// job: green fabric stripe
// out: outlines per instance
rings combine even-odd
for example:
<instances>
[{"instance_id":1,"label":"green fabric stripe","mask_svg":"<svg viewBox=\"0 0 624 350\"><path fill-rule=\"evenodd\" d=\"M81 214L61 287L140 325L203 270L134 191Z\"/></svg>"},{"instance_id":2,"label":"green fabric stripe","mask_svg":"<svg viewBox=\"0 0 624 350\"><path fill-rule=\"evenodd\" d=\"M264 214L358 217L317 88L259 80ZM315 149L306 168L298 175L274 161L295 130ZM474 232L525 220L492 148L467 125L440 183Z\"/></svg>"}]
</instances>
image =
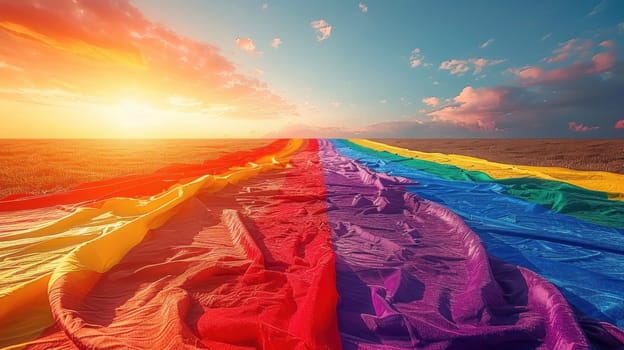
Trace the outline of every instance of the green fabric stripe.
<instances>
[{"instance_id":1,"label":"green fabric stripe","mask_svg":"<svg viewBox=\"0 0 624 350\"><path fill-rule=\"evenodd\" d=\"M443 164L401 156L384 151L378 151L358 145L347 140L342 140L351 148L377 157L383 160L398 162L405 166L430 173L448 180L496 183L505 186L505 194L537 204L557 212L566 214L588 222L605 226L619 228L624 228L624 202L608 200L607 193L584 189L567 183L535 178L516 178L496 180L482 172L463 169L453 165Z\"/></svg>"}]
</instances>

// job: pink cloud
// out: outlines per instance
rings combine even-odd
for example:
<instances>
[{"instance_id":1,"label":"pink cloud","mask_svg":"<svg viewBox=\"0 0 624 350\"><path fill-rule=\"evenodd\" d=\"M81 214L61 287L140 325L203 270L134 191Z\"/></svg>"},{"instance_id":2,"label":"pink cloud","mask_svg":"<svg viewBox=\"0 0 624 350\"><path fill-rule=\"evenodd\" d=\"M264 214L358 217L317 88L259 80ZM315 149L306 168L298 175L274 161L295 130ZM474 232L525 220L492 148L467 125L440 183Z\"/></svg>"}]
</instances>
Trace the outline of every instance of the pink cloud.
<instances>
[{"instance_id":1,"label":"pink cloud","mask_svg":"<svg viewBox=\"0 0 624 350\"><path fill-rule=\"evenodd\" d=\"M616 60L615 50L610 50L593 55L590 61L578 62L559 68L550 70L546 70L540 67L533 66L529 66L518 69L510 70L523 85L533 85L545 83L571 80L580 76L598 74L610 71L615 66Z\"/></svg>"},{"instance_id":2,"label":"pink cloud","mask_svg":"<svg viewBox=\"0 0 624 350\"><path fill-rule=\"evenodd\" d=\"M311 27L316 30L317 34L317 41L322 41L328 39L331 34L332 30L332 26L324 20L322 18L321 20L313 21L311 23Z\"/></svg>"},{"instance_id":3,"label":"pink cloud","mask_svg":"<svg viewBox=\"0 0 624 350\"><path fill-rule=\"evenodd\" d=\"M571 51L574 46L577 41L578 43L578 39L574 38L569 40L562 45L560 45L562 46L558 49L554 51Z\"/></svg>"},{"instance_id":4,"label":"pink cloud","mask_svg":"<svg viewBox=\"0 0 624 350\"><path fill-rule=\"evenodd\" d=\"M570 56L568 52L562 52L558 53L554 56L547 59L547 63L556 63L561 62L567 60Z\"/></svg>"},{"instance_id":5,"label":"pink cloud","mask_svg":"<svg viewBox=\"0 0 624 350\"><path fill-rule=\"evenodd\" d=\"M559 63L569 59L569 58L588 55L593 45L592 40L581 40L577 38L573 38L564 43L560 44L558 48L553 51L553 56L547 58L544 60L548 63Z\"/></svg>"},{"instance_id":6,"label":"pink cloud","mask_svg":"<svg viewBox=\"0 0 624 350\"><path fill-rule=\"evenodd\" d=\"M501 106L502 100L507 94L507 90L496 88L483 88L477 89L467 86L462 90L460 94L453 99L453 103L428 113L434 122L445 122L460 126L473 131L481 131L490 132L499 131L496 125L495 118L500 114L499 107Z\"/></svg>"},{"instance_id":7,"label":"pink cloud","mask_svg":"<svg viewBox=\"0 0 624 350\"><path fill-rule=\"evenodd\" d=\"M453 59L445 61L440 64L439 69L445 70L449 70L451 75L462 75L471 70L473 70L473 74L477 74L481 73L483 69L487 66L491 66L499 64L506 60L490 60L482 58L470 58L472 59L463 60Z\"/></svg>"},{"instance_id":8,"label":"pink cloud","mask_svg":"<svg viewBox=\"0 0 624 350\"><path fill-rule=\"evenodd\" d=\"M600 43L599 46L604 48L611 49L615 48L615 42L612 40L605 40Z\"/></svg>"},{"instance_id":9,"label":"pink cloud","mask_svg":"<svg viewBox=\"0 0 624 350\"><path fill-rule=\"evenodd\" d=\"M624 119L620 120L618 120L615 124L615 128L618 129L624 129Z\"/></svg>"},{"instance_id":10,"label":"pink cloud","mask_svg":"<svg viewBox=\"0 0 624 350\"><path fill-rule=\"evenodd\" d=\"M590 131L597 130L601 127L597 126L591 126L593 127L586 126L582 124L577 123L574 121L572 121L568 123L568 128L573 131L576 132L586 132Z\"/></svg>"},{"instance_id":11,"label":"pink cloud","mask_svg":"<svg viewBox=\"0 0 624 350\"><path fill-rule=\"evenodd\" d=\"M615 66L616 58L615 54L612 52L605 52L594 55L592 58L592 63L594 64L593 69L593 73L601 73L609 70Z\"/></svg>"},{"instance_id":12,"label":"pink cloud","mask_svg":"<svg viewBox=\"0 0 624 350\"><path fill-rule=\"evenodd\" d=\"M258 56L262 54L262 52L257 51L252 39L250 38L237 38L235 41L236 45L241 49L255 56Z\"/></svg>"},{"instance_id":13,"label":"pink cloud","mask_svg":"<svg viewBox=\"0 0 624 350\"><path fill-rule=\"evenodd\" d=\"M524 68L513 70L511 71L519 78L525 80L537 80L542 78L546 75L545 74L543 69L538 67L529 66Z\"/></svg>"},{"instance_id":14,"label":"pink cloud","mask_svg":"<svg viewBox=\"0 0 624 350\"><path fill-rule=\"evenodd\" d=\"M502 90L491 88L487 88L475 89L469 86L466 86L459 95L454 98L454 101L461 104L465 109L480 110L485 106L495 106L500 104L501 99L505 94L506 92Z\"/></svg>"},{"instance_id":15,"label":"pink cloud","mask_svg":"<svg viewBox=\"0 0 624 350\"><path fill-rule=\"evenodd\" d=\"M418 48L414 48L411 53L409 60L411 68L415 68L423 64L424 57L421 53L421 50Z\"/></svg>"},{"instance_id":16,"label":"pink cloud","mask_svg":"<svg viewBox=\"0 0 624 350\"><path fill-rule=\"evenodd\" d=\"M282 40L279 38L273 38L271 42L271 46L276 49L282 44Z\"/></svg>"},{"instance_id":17,"label":"pink cloud","mask_svg":"<svg viewBox=\"0 0 624 350\"><path fill-rule=\"evenodd\" d=\"M476 58L478 59L473 59L469 60L474 66L475 67L474 72L474 74L479 74L482 70L483 68L487 66L496 65L501 63L505 61L503 60L489 60L481 58Z\"/></svg>"},{"instance_id":18,"label":"pink cloud","mask_svg":"<svg viewBox=\"0 0 624 350\"><path fill-rule=\"evenodd\" d=\"M439 103L440 102L438 98L436 97L429 97L422 99L422 102L427 105L433 107L437 106Z\"/></svg>"},{"instance_id":19,"label":"pink cloud","mask_svg":"<svg viewBox=\"0 0 624 350\"><path fill-rule=\"evenodd\" d=\"M29 67L19 74L19 79L7 79L3 68L4 78L0 80L0 90L13 91L28 88L42 91L60 89L65 95L80 94L104 103L117 103L119 98L130 93L148 104L164 108L169 105L166 101L172 96L183 96L198 101L195 112L200 113L215 106L226 106L220 114L225 116L247 118L266 118L297 113L295 107L270 91L266 84L252 75L241 74L234 63L223 55L219 47L183 36L147 17L127 1L120 0L114 1L63 0L51 1L23 0L19 1L0 1L0 60L9 65Z\"/></svg>"},{"instance_id":20,"label":"pink cloud","mask_svg":"<svg viewBox=\"0 0 624 350\"><path fill-rule=\"evenodd\" d=\"M587 50L592 49L590 48L594 45L593 44L591 40L585 40L584 42L577 47L577 51L581 52L581 53Z\"/></svg>"}]
</instances>

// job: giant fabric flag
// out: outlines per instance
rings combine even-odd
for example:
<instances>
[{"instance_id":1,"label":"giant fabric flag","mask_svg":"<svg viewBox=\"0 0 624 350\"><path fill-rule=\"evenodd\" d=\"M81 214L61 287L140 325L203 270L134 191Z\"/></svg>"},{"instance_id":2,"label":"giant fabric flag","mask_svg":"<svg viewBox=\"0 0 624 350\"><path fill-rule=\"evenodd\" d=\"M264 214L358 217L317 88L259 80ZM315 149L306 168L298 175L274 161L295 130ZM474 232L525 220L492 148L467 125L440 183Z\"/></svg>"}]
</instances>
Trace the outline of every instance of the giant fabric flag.
<instances>
[{"instance_id":1,"label":"giant fabric flag","mask_svg":"<svg viewBox=\"0 0 624 350\"><path fill-rule=\"evenodd\" d=\"M617 349L624 348L624 174L494 163L475 158L403 149L368 140L291 140L276 141L256 149L234 153L196 165L174 165L147 175L135 175L84 184L65 192L39 196L24 194L0 198L0 348L17 349L406 349Z\"/></svg>"}]
</instances>

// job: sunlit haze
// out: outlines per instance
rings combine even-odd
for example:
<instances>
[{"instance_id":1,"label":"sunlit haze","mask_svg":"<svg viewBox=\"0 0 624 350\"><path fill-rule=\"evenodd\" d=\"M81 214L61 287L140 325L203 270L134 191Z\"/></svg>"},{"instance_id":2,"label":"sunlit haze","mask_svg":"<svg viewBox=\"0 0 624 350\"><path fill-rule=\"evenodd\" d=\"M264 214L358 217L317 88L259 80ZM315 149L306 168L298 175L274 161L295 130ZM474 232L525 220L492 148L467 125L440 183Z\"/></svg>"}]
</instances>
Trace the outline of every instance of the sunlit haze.
<instances>
[{"instance_id":1,"label":"sunlit haze","mask_svg":"<svg viewBox=\"0 0 624 350\"><path fill-rule=\"evenodd\" d=\"M563 137L624 138L624 65L620 57L624 46L624 2L615 0L501 2L497 1L256 1L60 0L54 1L0 0L0 138L198 138L221 137L434 137L450 138Z\"/></svg>"}]
</instances>

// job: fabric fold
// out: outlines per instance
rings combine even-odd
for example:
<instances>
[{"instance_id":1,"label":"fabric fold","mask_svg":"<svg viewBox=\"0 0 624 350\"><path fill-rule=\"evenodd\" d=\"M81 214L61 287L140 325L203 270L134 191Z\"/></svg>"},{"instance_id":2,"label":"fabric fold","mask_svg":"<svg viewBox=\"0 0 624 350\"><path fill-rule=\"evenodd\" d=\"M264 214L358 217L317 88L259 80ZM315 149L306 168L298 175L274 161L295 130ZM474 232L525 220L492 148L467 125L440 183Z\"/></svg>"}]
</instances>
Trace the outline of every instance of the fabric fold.
<instances>
[{"instance_id":1,"label":"fabric fold","mask_svg":"<svg viewBox=\"0 0 624 350\"><path fill-rule=\"evenodd\" d=\"M170 218L157 227L149 227L144 238L108 269L95 269L91 266L67 269L50 283L49 296L55 323L44 335L30 344L29 349L58 348L213 349L340 349L335 314L336 300L334 262L327 222L323 213L325 193L315 141L294 142L306 148L292 147L294 152L261 158L248 168L235 169L228 177L230 184L217 193L202 185L189 199L179 204ZM83 264L86 257L75 251L76 264ZM250 172L255 176L242 176L239 172ZM107 261L95 256L93 263ZM285 157L291 166L284 166Z\"/></svg>"},{"instance_id":2,"label":"fabric fold","mask_svg":"<svg viewBox=\"0 0 624 350\"><path fill-rule=\"evenodd\" d=\"M267 171L284 167L290 156L302 146L302 140L291 140L279 151L268 156L257 154L256 163L233 169L219 176L205 175L187 183L181 184L148 199L114 198L98 203L96 208L78 209L52 223L15 231L5 230L0 241L0 253L4 258L0 271L4 276L0 285L0 347L28 340L53 323L50 311L57 322L73 314L65 314L64 300L78 300L95 284L101 274L107 271L120 261L128 251L141 242L149 230L159 227L178 211L181 204L193 197L201 190L206 193L218 191L226 186ZM64 288L57 289L59 284L67 284L68 293L63 292ZM29 325L27 333L22 326L26 319ZM31 215L26 211L24 217Z\"/></svg>"},{"instance_id":3,"label":"fabric fold","mask_svg":"<svg viewBox=\"0 0 624 350\"><path fill-rule=\"evenodd\" d=\"M427 199L446 206L461 217L482 240L489 253L510 263L525 267L546 278L557 286L572 305L586 315L598 320L615 324L622 328L624 324L624 299L621 292L624 288L624 281L620 272L624 269L624 231L617 229L593 224L548 210L538 205L506 195L495 185L452 180L414 168L402 158L387 157L387 153L362 149L347 142L333 141L341 155L351 158L368 167L377 171L400 176L419 182L419 186L408 186L407 190Z\"/></svg>"},{"instance_id":4,"label":"fabric fold","mask_svg":"<svg viewBox=\"0 0 624 350\"><path fill-rule=\"evenodd\" d=\"M405 187L413 187L414 180L381 173L375 173L336 151L330 142L323 142L320 153L324 167L328 198L338 209L328 212L336 252L337 287L340 298L337 314L344 349L457 348L543 348L548 349L569 348L588 349L597 344L596 339L589 338L566 300L552 284L529 270L509 264L488 255L479 238L462 220L449 209L408 192ZM351 205L357 196L366 197L370 204L357 206ZM613 327L608 329L612 332L610 340L621 339L622 331ZM610 344L613 349L623 345L620 340Z\"/></svg>"},{"instance_id":5,"label":"fabric fold","mask_svg":"<svg viewBox=\"0 0 624 350\"><path fill-rule=\"evenodd\" d=\"M568 183L585 189L607 193L610 199L617 200L624 200L624 175L600 171L584 171L553 167L543 167L506 164L488 161L483 159L460 155L422 152L402 148L364 139L351 139L355 144L381 151L386 151L398 155L452 165L468 170L475 170L485 173L493 178L498 179L520 178L531 177Z\"/></svg>"}]
</instances>

